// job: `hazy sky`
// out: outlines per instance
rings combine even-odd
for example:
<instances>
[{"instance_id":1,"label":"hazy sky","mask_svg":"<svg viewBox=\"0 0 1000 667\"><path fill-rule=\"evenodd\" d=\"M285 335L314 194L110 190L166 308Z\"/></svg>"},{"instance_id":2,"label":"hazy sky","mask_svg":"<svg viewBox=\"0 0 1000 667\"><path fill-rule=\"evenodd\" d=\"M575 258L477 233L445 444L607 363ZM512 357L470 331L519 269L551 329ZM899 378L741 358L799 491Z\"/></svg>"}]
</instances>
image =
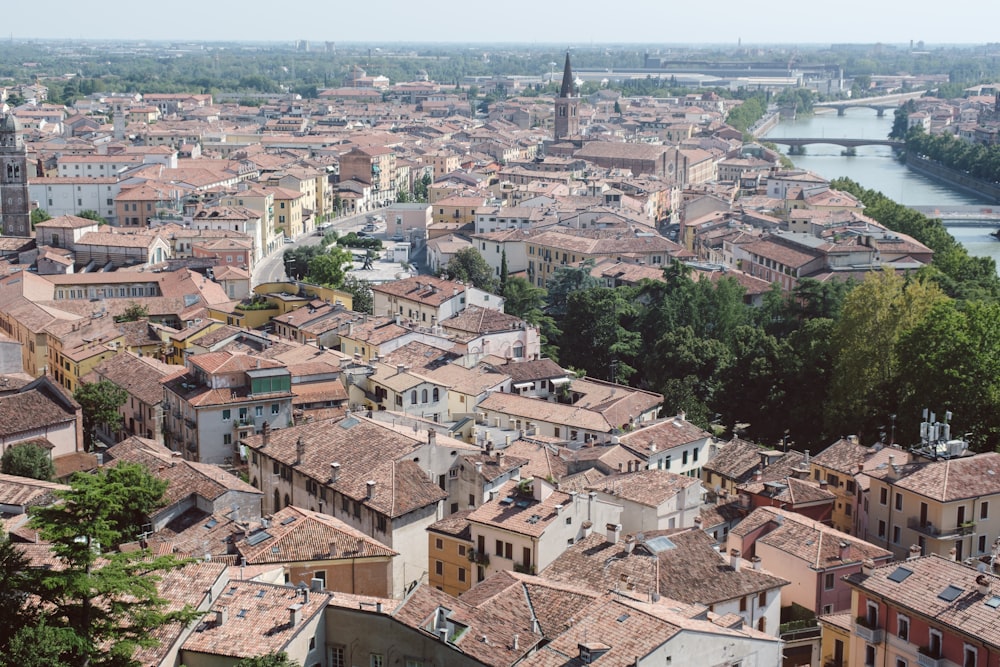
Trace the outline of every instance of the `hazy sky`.
<instances>
[{"instance_id":1,"label":"hazy sky","mask_svg":"<svg viewBox=\"0 0 1000 667\"><path fill-rule=\"evenodd\" d=\"M646 0L619 3L594 0L510 0L469 2L462 0L391 0L355 2L344 0L309 0L285 3L266 0L170 0L160 3L82 3L78 0L46 0L37 4L23 0L3 0L2 38L56 38L285 41L300 39L340 42L542 42L568 46L595 43L736 43L740 38L744 44L877 42L898 43L923 40L928 44L957 43L979 44L999 40L1000 2L976 2L957 8L920 0L914 2L865 0L779 2Z\"/></svg>"}]
</instances>

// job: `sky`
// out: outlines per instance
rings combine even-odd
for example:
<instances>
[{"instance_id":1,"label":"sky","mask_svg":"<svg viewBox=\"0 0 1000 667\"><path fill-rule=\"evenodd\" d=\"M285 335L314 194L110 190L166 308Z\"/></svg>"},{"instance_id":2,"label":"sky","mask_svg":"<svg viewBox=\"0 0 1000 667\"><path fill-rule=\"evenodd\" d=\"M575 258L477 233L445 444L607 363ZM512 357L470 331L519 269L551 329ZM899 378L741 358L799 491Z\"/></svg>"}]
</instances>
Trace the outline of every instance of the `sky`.
<instances>
[{"instance_id":1,"label":"sky","mask_svg":"<svg viewBox=\"0 0 1000 667\"><path fill-rule=\"evenodd\" d=\"M460 0L389 0L358 2L343 0L302 0L285 5L273 0L177 0L144 4L105 2L88 7L77 0L47 0L40 5L24 0L3 0L2 37L20 39L120 39L216 41L316 41L382 43L407 42L542 43L566 46L597 44L712 44L867 43L880 42L894 44L922 41L929 45L999 41L1000 1L974 3L954 13L929 0L855 0L752 3L741 0L688 1L682 0L634 0L620 5L598 0L511 0L467 2Z\"/></svg>"}]
</instances>

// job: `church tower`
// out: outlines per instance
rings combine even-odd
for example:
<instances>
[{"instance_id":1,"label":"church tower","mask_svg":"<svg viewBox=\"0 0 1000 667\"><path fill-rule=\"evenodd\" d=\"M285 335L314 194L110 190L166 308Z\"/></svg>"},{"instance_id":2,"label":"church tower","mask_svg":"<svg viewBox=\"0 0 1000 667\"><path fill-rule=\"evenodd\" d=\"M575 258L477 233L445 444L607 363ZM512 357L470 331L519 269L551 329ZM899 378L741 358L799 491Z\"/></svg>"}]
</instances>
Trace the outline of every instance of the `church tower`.
<instances>
[{"instance_id":1,"label":"church tower","mask_svg":"<svg viewBox=\"0 0 1000 667\"><path fill-rule=\"evenodd\" d=\"M3 235L29 237L31 233L27 162L27 151L14 116L10 114L0 117L0 224Z\"/></svg>"},{"instance_id":2,"label":"church tower","mask_svg":"<svg viewBox=\"0 0 1000 667\"><path fill-rule=\"evenodd\" d=\"M571 68L569 53L567 51L563 76L559 95L555 101L554 139L558 142L579 134L579 120L578 113L579 99L575 94L574 80Z\"/></svg>"}]
</instances>

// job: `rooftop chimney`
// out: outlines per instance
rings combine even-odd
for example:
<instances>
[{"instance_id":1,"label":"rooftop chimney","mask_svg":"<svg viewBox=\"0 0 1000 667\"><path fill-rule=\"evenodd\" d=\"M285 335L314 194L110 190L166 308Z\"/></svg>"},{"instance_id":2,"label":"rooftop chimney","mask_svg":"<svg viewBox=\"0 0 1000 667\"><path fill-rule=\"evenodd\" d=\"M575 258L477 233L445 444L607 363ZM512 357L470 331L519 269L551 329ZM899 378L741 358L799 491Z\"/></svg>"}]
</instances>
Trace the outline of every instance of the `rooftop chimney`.
<instances>
[{"instance_id":1,"label":"rooftop chimney","mask_svg":"<svg viewBox=\"0 0 1000 667\"><path fill-rule=\"evenodd\" d=\"M375 492L376 482L373 480L368 480L366 483L367 488L366 493L366 500L370 500L374 498Z\"/></svg>"},{"instance_id":2,"label":"rooftop chimney","mask_svg":"<svg viewBox=\"0 0 1000 667\"><path fill-rule=\"evenodd\" d=\"M754 475L754 479L757 483L762 481L762 472L759 468L755 470Z\"/></svg>"},{"instance_id":3,"label":"rooftop chimney","mask_svg":"<svg viewBox=\"0 0 1000 667\"><path fill-rule=\"evenodd\" d=\"M862 563L861 571L864 576L870 576L873 572L875 568L874 560L870 558L865 558Z\"/></svg>"},{"instance_id":4,"label":"rooftop chimney","mask_svg":"<svg viewBox=\"0 0 1000 667\"><path fill-rule=\"evenodd\" d=\"M953 561L957 561L957 549L953 546L949 551L949 559ZM910 559L915 558L914 553L914 547L911 547L910 554ZM919 549L916 555L919 556Z\"/></svg>"},{"instance_id":5,"label":"rooftop chimney","mask_svg":"<svg viewBox=\"0 0 1000 667\"><path fill-rule=\"evenodd\" d=\"M224 625L228 619L228 607L221 607L216 610L215 615L215 625L218 626Z\"/></svg>"},{"instance_id":6,"label":"rooftop chimney","mask_svg":"<svg viewBox=\"0 0 1000 667\"><path fill-rule=\"evenodd\" d=\"M739 571L741 564L741 551L735 548L730 550L730 565L734 570Z\"/></svg>"},{"instance_id":7,"label":"rooftop chimney","mask_svg":"<svg viewBox=\"0 0 1000 667\"><path fill-rule=\"evenodd\" d=\"M270 434L270 425L268 422L264 422L261 433L262 439L261 449L268 447L269 442Z\"/></svg>"},{"instance_id":8,"label":"rooftop chimney","mask_svg":"<svg viewBox=\"0 0 1000 667\"><path fill-rule=\"evenodd\" d=\"M436 431L432 428L428 430L427 443L432 446L436 445Z\"/></svg>"},{"instance_id":9,"label":"rooftop chimney","mask_svg":"<svg viewBox=\"0 0 1000 667\"><path fill-rule=\"evenodd\" d=\"M914 544L909 549L907 560L912 560L920 557L921 550L918 545ZM952 551L952 560L954 560L954 548Z\"/></svg>"},{"instance_id":10,"label":"rooftop chimney","mask_svg":"<svg viewBox=\"0 0 1000 667\"><path fill-rule=\"evenodd\" d=\"M295 464L300 465L304 456L305 450L305 445L303 440L301 436L296 439L296 457Z\"/></svg>"},{"instance_id":11,"label":"rooftop chimney","mask_svg":"<svg viewBox=\"0 0 1000 667\"><path fill-rule=\"evenodd\" d=\"M289 616L289 623L292 627L296 627L301 620L303 603L296 603L288 606Z\"/></svg>"},{"instance_id":12,"label":"rooftop chimney","mask_svg":"<svg viewBox=\"0 0 1000 667\"><path fill-rule=\"evenodd\" d=\"M839 544L839 558L843 561L849 560L850 555L850 543L842 540Z\"/></svg>"},{"instance_id":13,"label":"rooftop chimney","mask_svg":"<svg viewBox=\"0 0 1000 667\"><path fill-rule=\"evenodd\" d=\"M609 543L616 544L619 542L622 528L621 524L614 523L608 523L606 526L606 530L607 540Z\"/></svg>"},{"instance_id":14,"label":"rooftop chimney","mask_svg":"<svg viewBox=\"0 0 1000 667\"><path fill-rule=\"evenodd\" d=\"M982 573L977 576L976 581L978 588L978 593L985 596L989 594L991 589L990 580L986 574Z\"/></svg>"},{"instance_id":15,"label":"rooftop chimney","mask_svg":"<svg viewBox=\"0 0 1000 667\"><path fill-rule=\"evenodd\" d=\"M338 481L339 473L341 465L339 462L334 462L330 464L331 470L331 483L334 483Z\"/></svg>"},{"instance_id":16,"label":"rooftop chimney","mask_svg":"<svg viewBox=\"0 0 1000 667\"><path fill-rule=\"evenodd\" d=\"M752 559L752 565L753 569L758 571L761 570L762 560L759 556L754 556Z\"/></svg>"},{"instance_id":17,"label":"rooftop chimney","mask_svg":"<svg viewBox=\"0 0 1000 667\"><path fill-rule=\"evenodd\" d=\"M631 535L627 535L625 538L625 545L624 543L625 552L629 554L633 552L636 542L635 537Z\"/></svg>"},{"instance_id":18,"label":"rooftop chimney","mask_svg":"<svg viewBox=\"0 0 1000 667\"><path fill-rule=\"evenodd\" d=\"M518 641L519 637L517 633L514 633L512 639L512 650L517 651L518 649Z\"/></svg>"},{"instance_id":19,"label":"rooftop chimney","mask_svg":"<svg viewBox=\"0 0 1000 667\"><path fill-rule=\"evenodd\" d=\"M477 475L482 475L483 464L481 461L475 463L475 468Z\"/></svg>"}]
</instances>

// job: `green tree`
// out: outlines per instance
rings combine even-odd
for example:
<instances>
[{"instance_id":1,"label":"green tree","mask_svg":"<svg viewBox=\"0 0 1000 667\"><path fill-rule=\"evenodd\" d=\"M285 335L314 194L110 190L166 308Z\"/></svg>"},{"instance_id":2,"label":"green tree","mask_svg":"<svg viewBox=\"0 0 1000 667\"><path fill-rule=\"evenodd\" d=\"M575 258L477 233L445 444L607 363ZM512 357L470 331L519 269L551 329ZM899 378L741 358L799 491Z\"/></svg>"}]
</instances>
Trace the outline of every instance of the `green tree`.
<instances>
[{"instance_id":1,"label":"green tree","mask_svg":"<svg viewBox=\"0 0 1000 667\"><path fill-rule=\"evenodd\" d=\"M447 274L450 279L463 281L485 291L494 292L498 288L494 277L493 270L475 247L468 247L456 252L443 270L442 275Z\"/></svg>"},{"instance_id":2,"label":"green tree","mask_svg":"<svg viewBox=\"0 0 1000 667\"><path fill-rule=\"evenodd\" d=\"M21 627L35 625L35 616L27 606L28 571L29 561L7 535L0 537L0 607L5 611L5 622L0 625L0 664L4 664L3 656L7 653L8 644Z\"/></svg>"},{"instance_id":3,"label":"green tree","mask_svg":"<svg viewBox=\"0 0 1000 667\"><path fill-rule=\"evenodd\" d=\"M0 661L4 667L75 667L79 662L79 657L86 654L85 644L71 628L50 626L44 619L36 624L22 625L12 637Z\"/></svg>"},{"instance_id":4,"label":"green tree","mask_svg":"<svg viewBox=\"0 0 1000 667\"><path fill-rule=\"evenodd\" d=\"M300 663L288 657L286 653L282 652L278 653L270 653L265 655L242 659L236 663L234 667L300 667Z\"/></svg>"},{"instance_id":5,"label":"green tree","mask_svg":"<svg viewBox=\"0 0 1000 667\"><path fill-rule=\"evenodd\" d=\"M294 249L286 249L283 254L283 261L285 273L290 279L297 280L301 280L309 273L309 264L312 259L324 252L325 248L321 245L307 245L298 247Z\"/></svg>"},{"instance_id":6,"label":"green tree","mask_svg":"<svg viewBox=\"0 0 1000 667\"><path fill-rule=\"evenodd\" d=\"M147 306L133 302L130 302L124 311L119 316L115 317L115 321L120 323L125 322L132 322L141 320L149 317L149 311Z\"/></svg>"},{"instance_id":7,"label":"green tree","mask_svg":"<svg viewBox=\"0 0 1000 667\"><path fill-rule=\"evenodd\" d=\"M326 253L317 255L309 261L307 281L313 283L335 288L339 288L343 283L348 270L353 260L353 254L348 250L339 246L333 246Z\"/></svg>"},{"instance_id":8,"label":"green tree","mask_svg":"<svg viewBox=\"0 0 1000 667\"><path fill-rule=\"evenodd\" d=\"M175 621L186 625L198 615L189 608L167 612L166 601L159 595L157 584L163 574L185 564L172 556L154 557L146 550L122 552L115 547L129 535L124 523L139 504L148 499L147 490L159 481L141 466L125 464L126 473L116 475L113 469L103 469L92 475L78 474L71 480L71 489L55 493L61 502L49 506L32 508L29 525L38 530L42 539L51 544L52 553L62 562L59 568L30 570L26 587L36 603L35 610L46 625L55 630L64 644L59 652L70 665L133 665L132 656L137 648L156 646L155 629ZM139 490L131 483L144 476Z\"/></svg>"},{"instance_id":9,"label":"green tree","mask_svg":"<svg viewBox=\"0 0 1000 667\"><path fill-rule=\"evenodd\" d=\"M372 314L374 305L373 296L369 281L360 279L353 275L347 275L340 289L352 295L352 310L358 312Z\"/></svg>"},{"instance_id":10,"label":"green tree","mask_svg":"<svg viewBox=\"0 0 1000 667\"><path fill-rule=\"evenodd\" d=\"M833 338L833 362L827 417L831 431L837 426L873 439L886 415L898 413L896 402L900 366L897 346L901 337L925 318L935 305L946 299L940 289L931 282L902 276L888 269L877 275L870 276L847 296Z\"/></svg>"},{"instance_id":11,"label":"green tree","mask_svg":"<svg viewBox=\"0 0 1000 667\"><path fill-rule=\"evenodd\" d=\"M500 294L504 293L509 276L509 272L505 248L503 251L502 249L499 282L498 286Z\"/></svg>"},{"instance_id":12,"label":"green tree","mask_svg":"<svg viewBox=\"0 0 1000 667\"><path fill-rule=\"evenodd\" d=\"M575 291L588 289L599 285L599 281L589 273L593 265L593 260L587 260L581 267L560 266L553 272L550 278L546 281L548 298L547 299L548 306L547 311L555 317L557 321L567 312L569 297Z\"/></svg>"},{"instance_id":13,"label":"green tree","mask_svg":"<svg viewBox=\"0 0 1000 667\"><path fill-rule=\"evenodd\" d=\"M47 481L52 479L55 473L54 465L47 450L33 443L26 443L9 447L0 460L0 469L4 474L13 475Z\"/></svg>"},{"instance_id":14,"label":"green tree","mask_svg":"<svg viewBox=\"0 0 1000 667\"><path fill-rule=\"evenodd\" d=\"M105 380L89 383L85 382L81 383L73 394L74 399L82 406L84 434L86 439L87 451L91 451L95 448L97 441L97 431L99 427L104 426L113 432L117 430L122 420L118 410L127 400L128 396L126 391L112 382Z\"/></svg>"},{"instance_id":15,"label":"green tree","mask_svg":"<svg viewBox=\"0 0 1000 667\"><path fill-rule=\"evenodd\" d=\"M78 217L89 219L98 222L99 225L104 225L108 224L106 219L101 216L97 211L91 210L84 210L79 213Z\"/></svg>"},{"instance_id":16,"label":"green tree","mask_svg":"<svg viewBox=\"0 0 1000 667\"><path fill-rule=\"evenodd\" d=\"M585 369L589 376L609 379L624 384L635 371L636 356L640 348L640 334L629 326L636 313L636 306L631 289L596 287L590 289L575 291L569 295L566 315L560 322L563 333L560 350L561 362L572 367Z\"/></svg>"},{"instance_id":17,"label":"green tree","mask_svg":"<svg viewBox=\"0 0 1000 667\"><path fill-rule=\"evenodd\" d=\"M622 115L622 108L619 101L615 99L614 106L614 113L618 115Z\"/></svg>"},{"instance_id":18,"label":"green tree","mask_svg":"<svg viewBox=\"0 0 1000 667\"><path fill-rule=\"evenodd\" d=\"M37 223L52 219L45 209L38 208L31 211L30 216L31 227L34 231Z\"/></svg>"}]
</instances>

